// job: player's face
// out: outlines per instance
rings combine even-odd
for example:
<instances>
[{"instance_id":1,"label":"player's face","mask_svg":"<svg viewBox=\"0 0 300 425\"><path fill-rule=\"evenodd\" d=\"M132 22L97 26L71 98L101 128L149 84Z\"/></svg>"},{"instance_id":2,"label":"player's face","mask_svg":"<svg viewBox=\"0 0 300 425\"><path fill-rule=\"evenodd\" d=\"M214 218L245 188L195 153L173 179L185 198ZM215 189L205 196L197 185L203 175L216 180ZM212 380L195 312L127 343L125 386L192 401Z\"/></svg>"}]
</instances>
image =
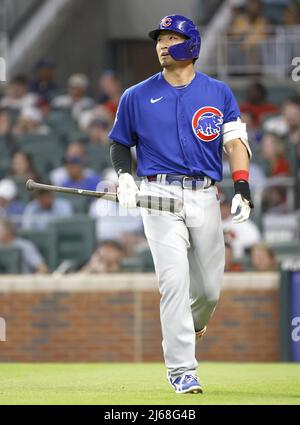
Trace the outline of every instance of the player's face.
<instances>
[{"instance_id":1,"label":"player's face","mask_svg":"<svg viewBox=\"0 0 300 425\"><path fill-rule=\"evenodd\" d=\"M184 42L186 38L182 35L178 33L172 31L166 30L168 31L161 31L158 36L157 40L156 49L159 61L162 67L168 67L173 65L177 62L168 54L168 49L170 46Z\"/></svg>"}]
</instances>

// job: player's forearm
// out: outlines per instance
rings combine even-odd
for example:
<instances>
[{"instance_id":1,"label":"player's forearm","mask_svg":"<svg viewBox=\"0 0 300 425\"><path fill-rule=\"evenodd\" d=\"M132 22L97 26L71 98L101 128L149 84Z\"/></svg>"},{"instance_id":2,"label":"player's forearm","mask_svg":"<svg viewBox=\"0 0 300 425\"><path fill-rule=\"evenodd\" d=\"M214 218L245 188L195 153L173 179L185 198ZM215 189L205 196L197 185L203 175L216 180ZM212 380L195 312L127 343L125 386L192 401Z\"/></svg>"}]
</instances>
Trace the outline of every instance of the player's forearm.
<instances>
[{"instance_id":1,"label":"player's forearm","mask_svg":"<svg viewBox=\"0 0 300 425\"><path fill-rule=\"evenodd\" d=\"M131 164L132 162L130 148L127 147L119 143L113 141L111 145L110 152L112 164L117 174L120 169L125 173L131 173Z\"/></svg>"},{"instance_id":2,"label":"player's forearm","mask_svg":"<svg viewBox=\"0 0 300 425\"><path fill-rule=\"evenodd\" d=\"M243 143L238 139L234 139L226 144L226 151L228 155L231 171L231 173L233 173L240 170L244 170L248 172L249 172L249 166L250 164L249 157L247 149Z\"/></svg>"}]
</instances>

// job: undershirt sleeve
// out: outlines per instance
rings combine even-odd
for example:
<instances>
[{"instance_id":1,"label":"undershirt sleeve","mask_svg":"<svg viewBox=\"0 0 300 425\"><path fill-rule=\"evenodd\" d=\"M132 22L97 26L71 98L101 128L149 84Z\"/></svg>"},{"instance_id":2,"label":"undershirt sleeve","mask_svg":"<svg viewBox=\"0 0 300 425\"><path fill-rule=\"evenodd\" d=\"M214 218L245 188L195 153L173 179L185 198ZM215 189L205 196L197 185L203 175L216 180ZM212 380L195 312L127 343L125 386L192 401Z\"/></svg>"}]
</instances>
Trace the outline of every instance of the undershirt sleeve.
<instances>
[{"instance_id":1,"label":"undershirt sleeve","mask_svg":"<svg viewBox=\"0 0 300 425\"><path fill-rule=\"evenodd\" d=\"M132 162L130 148L119 143L115 141L112 141L110 150L110 154L113 167L115 170L117 174L120 169L121 169L123 173L130 173L131 175L131 164Z\"/></svg>"}]
</instances>

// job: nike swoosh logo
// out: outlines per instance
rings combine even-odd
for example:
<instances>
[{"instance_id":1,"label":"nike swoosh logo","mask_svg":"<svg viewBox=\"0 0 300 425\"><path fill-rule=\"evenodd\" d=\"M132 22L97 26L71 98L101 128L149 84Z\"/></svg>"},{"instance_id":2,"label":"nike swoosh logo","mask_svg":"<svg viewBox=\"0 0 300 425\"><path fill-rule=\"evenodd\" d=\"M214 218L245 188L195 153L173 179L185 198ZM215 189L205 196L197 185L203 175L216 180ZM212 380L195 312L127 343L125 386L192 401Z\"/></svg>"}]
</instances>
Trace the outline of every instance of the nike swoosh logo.
<instances>
[{"instance_id":1,"label":"nike swoosh logo","mask_svg":"<svg viewBox=\"0 0 300 425\"><path fill-rule=\"evenodd\" d=\"M151 98L150 101L152 104L157 102L161 100L163 97L162 97L155 99Z\"/></svg>"}]
</instances>

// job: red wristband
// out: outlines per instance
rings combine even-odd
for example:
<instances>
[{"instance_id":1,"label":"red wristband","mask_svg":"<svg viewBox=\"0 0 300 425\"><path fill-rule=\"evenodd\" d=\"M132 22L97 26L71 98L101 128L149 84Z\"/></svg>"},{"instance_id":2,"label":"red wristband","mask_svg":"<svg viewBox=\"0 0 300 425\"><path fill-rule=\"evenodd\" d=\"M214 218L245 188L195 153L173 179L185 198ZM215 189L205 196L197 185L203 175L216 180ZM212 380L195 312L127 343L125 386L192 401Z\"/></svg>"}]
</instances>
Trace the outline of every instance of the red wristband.
<instances>
[{"instance_id":1,"label":"red wristband","mask_svg":"<svg viewBox=\"0 0 300 425\"><path fill-rule=\"evenodd\" d=\"M237 170L232 173L232 178L234 182L238 181L239 180L243 180L248 181L249 177L249 172L246 170Z\"/></svg>"}]
</instances>

